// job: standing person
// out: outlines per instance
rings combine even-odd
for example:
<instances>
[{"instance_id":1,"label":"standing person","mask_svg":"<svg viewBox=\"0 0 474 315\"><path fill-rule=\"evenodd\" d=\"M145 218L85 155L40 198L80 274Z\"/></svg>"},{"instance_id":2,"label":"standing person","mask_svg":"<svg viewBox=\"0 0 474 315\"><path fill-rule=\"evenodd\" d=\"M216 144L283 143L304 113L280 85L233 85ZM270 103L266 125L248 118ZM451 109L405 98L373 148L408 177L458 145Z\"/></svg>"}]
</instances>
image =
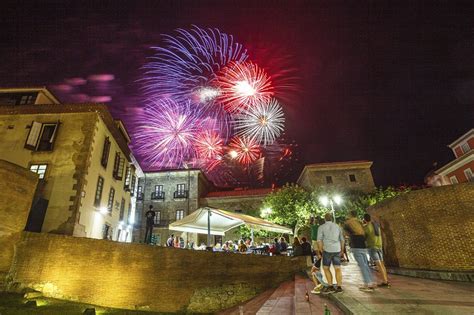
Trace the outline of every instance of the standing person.
<instances>
[{"instance_id":1,"label":"standing person","mask_svg":"<svg viewBox=\"0 0 474 315\"><path fill-rule=\"evenodd\" d=\"M312 252L311 245L307 240L306 237L302 237L301 239L302 253L303 256L312 256Z\"/></svg>"},{"instance_id":2,"label":"standing person","mask_svg":"<svg viewBox=\"0 0 474 315\"><path fill-rule=\"evenodd\" d=\"M342 255L344 244L344 239L342 231L337 224L332 222L332 213L326 213L324 217L325 223L318 228L318 258L322 252L323 268L329 286L323 288L321 292L325 294L333 292L337 293L342 292L342 276L340 256ZM330 269L331 262L335 270L335 276L337 284L336 288L333 287L333 276Z\"/></svg>"},{"instance_id":3,"label":"standing person","mask_svg":"<svg viewBox=\"0 0 474 315\"><path fill-rule=\"evenodd\" d=\"M175 248L180 248L180 241L179 236L175 236L173 244L174 249Z\"/></svg>"},{"instance_id":4,"label":"standing person","mask_svg":"<svg viewBox=\"0 0 474 315\"><path fill-rule=\"evenodd\" d=\"M286 241L284 237L281 237L280 240L280 245L281 253L285 255L286 255L286 253L288 249L288 243L287 245Z\"/></svg>"},{"instance_id":5,"label":"standing person","mask_svg":"<svg viewBox=\"0 0 474 315\"><path fill-rule=\"evenodd\" d=\"M301 244L298 238L299 237L294 237L294 240L292 245L293 251L293 256L302 256L302 249Z\"/></svg>"},{"instance_id":6,"label":"standing person","mask_svg":"<svg viewBox=\"0 0 474 315\"><path fill-rule=\"evenodd\" d=\"M144 242L148 244L151 243L152 232L154 223L155 213L153 210L153 205L151 205L150 204L149 209L145 214L146 222L146 228Z\"/></svg>"},{"instance_id":7,"label":"standing person","mask_svg":"<svg viewBox=\"0 0 474 315\"><path fill-rule=\"evenodd\" d=\"M377 285L380 287L389 287L390 285L387 274L383 259L382 244L382 239L381 235L380 226L376 223L371 221L371 217L367 212L364 216L364 221L365 225L364 227L366 240L366 244L369 254L371 258L375 263L381 273L383 282Z\"/></svg>"},{"instance_id":8,"label":"standing person","mask_svg":"<svg viewBox=\"0 0 474 315\"><path fill-rule=\"evenodd\" d=\"M349 236L350 240L350 244L351 250L356 261L361 271L364 283L364 286L358 288L365 292L373 292L374 290L372 283L372 277L367 256L367 251L365 241L365 232L361 222L357 218L357 213L355 210L351 210L349 215L344 225L344 229Z\"/></svg>"},{"instance_id":9,"label":"standing person","mask_svg":"<svg viewBox=\"0 0 474 315\"><path fill-rule=\"evenodd\" d=\"M167 240L166 245L168 247L173 247L174 235L175 234L171 234Z\"/></svg>"},{"instance_id":10,"label":"standing person","mask_svg":"<svg viewBox=\"0 0 474 315\"><path fill-rule=\"evenodd\" d=\"M321 217L319 216L315 217L317 218L311 217L310 221L311 227L311 244L314 251L317 251L318 248L317 241L318 227L325 222L321 223Z\"/></svg>"}]
</instances>

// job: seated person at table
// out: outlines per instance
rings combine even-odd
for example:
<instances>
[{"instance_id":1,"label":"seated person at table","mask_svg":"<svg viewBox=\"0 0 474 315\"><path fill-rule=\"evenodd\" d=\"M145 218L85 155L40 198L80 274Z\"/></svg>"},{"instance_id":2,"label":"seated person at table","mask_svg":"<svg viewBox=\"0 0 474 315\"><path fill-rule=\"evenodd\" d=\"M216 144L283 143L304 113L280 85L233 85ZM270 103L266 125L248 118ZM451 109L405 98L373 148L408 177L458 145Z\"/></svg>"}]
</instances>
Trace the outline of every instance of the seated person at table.
<instances>
[{"instance_id":1,"label":"seated person at table","mask_svg":"<svg viewBox=\"0 0 474 315\"><path fill-rule=\"evenodd\" d=\"M270 247L270 253L274 255L280 255L281 251L280 243L278 242L278 238L274 238L274 242L273 243Z\"/></svg>"},{"instance_id":2,"label":"seated person at table","mask_svg":"<svg viewBox=\"0 0 474 315\"><path fill-rule=\"evenodd\" d=\"M311 276L313 283L314 281L315 286L311 293L316 294L320 294L323 287L328 287L328 285L323 279L323 278L322 274L320 270L321 264L321 258L316 261L312 267L311 272Z\"/></svg>"},{"instance_id":3,"label":"seated person at table","mask_svg":"<svg viewBox=\"0 0 474 315\"><path fill-rule=\"evenodd\" d=\"M302 237L302 241L301 244L303 253L301 254L304 256L312 256L312 251L310 243L308 242L307 241L306 237Z\"/></svg>"},{"instance_id":4,"label":"seated person at table","mask_svg":"<svg viewBox=\"0 0 474 315\"><path fill-rule=\"evenodd\" d=\"M244 240L239 240L238 245L238 251L241 252L245 252L247 251L247 247L243 241Z\"/></svg>"},{"instance_id":5,"label":"seated person at table","mask_svg":"<svg viewBox=\"0 0 474 315\"><path fill-rule=\"evenodd\" d=\"M286 254L286 253L288 249L288 243L287 245L286 241L284 237L281 237L280 240L280 246L281 252L282 254Z\"/></svg>"},{"instance_id":6,"label":"seated person at table","mask_svg":"<svg viewBox=\"0 0 474 315\"><path fill-rule=\"evenodd\" d=\"M293 256L302 256L303 253L301 244L298 238L299 237L294 237L293 245Z\"/></svg>"}]
</instances>

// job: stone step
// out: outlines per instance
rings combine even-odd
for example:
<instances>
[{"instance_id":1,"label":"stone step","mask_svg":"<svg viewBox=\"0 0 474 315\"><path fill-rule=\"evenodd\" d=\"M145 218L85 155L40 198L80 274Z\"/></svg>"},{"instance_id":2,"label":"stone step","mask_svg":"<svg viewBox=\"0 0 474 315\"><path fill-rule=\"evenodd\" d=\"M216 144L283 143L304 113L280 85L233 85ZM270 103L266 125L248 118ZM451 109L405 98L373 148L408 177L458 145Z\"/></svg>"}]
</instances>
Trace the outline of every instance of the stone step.
<instances>
[{"instance_id":1,"label":"stone step","mask_svg":"<svg viewBox=\"0 0 474 315\"><path fill-rule=\"evenodd\" d=\"M290 280L292 281L287 281L281 284L273 293L255 314L260 315L290 315L294 314L294 280Z\"/></svg>"}]
</instances>

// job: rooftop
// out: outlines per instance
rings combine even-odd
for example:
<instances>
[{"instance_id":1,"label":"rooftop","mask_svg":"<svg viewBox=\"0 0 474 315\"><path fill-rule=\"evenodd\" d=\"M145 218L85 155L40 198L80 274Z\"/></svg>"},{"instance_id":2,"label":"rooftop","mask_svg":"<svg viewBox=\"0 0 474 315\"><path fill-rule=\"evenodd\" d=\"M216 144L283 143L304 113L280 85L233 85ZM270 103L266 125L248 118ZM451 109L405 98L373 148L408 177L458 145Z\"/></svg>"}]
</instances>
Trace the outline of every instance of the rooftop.
<instances>
[{"instance_id":1,"label":"rooftop","mask_svg":"<svg viewBox=\"0 0 474 315\"><path fill-rule=\"evenodd\" d=\"M468 131L460 137L450 144L447 146L452 149L461 142L465 140L466 140L472 136L474 136L474 128Z\"/></svg>"},{"instance_id":2,"label":"rooftop","mask_svg":"<svg viewBox=\"0 0 474 315\"><path fill-rule=\"evenodd\" d=\"M274 190L271 188L260 188L256 189L240 189L225 191L218 191L210 192L204 197L206 198L223 197L233 197L254 196L261 196L266 195L272 192Z\"/></svg>"}]
</instances>

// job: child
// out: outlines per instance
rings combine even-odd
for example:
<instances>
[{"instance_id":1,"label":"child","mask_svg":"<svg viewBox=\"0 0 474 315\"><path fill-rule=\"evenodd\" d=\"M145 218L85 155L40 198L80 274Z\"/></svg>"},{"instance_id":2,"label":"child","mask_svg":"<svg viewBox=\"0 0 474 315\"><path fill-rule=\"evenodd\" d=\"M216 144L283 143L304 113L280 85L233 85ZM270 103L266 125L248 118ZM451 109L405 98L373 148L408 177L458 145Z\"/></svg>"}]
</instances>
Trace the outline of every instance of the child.
<instances>
[{"instance_id":1,"label":"child","mask_svg":"<svg viewBox=\"0 0 474 315\"><path fill-rule=\"evenodd\" d=\"M328 285L323 279L323 278L322 274L320 270L321 264L321 258L316 261L312 267L311 272L311 277L315 285L315 287L311 292L311 293L316 294L320 294L321 290L323 287L327 287Z\"/></svg>"}]
</instances>

